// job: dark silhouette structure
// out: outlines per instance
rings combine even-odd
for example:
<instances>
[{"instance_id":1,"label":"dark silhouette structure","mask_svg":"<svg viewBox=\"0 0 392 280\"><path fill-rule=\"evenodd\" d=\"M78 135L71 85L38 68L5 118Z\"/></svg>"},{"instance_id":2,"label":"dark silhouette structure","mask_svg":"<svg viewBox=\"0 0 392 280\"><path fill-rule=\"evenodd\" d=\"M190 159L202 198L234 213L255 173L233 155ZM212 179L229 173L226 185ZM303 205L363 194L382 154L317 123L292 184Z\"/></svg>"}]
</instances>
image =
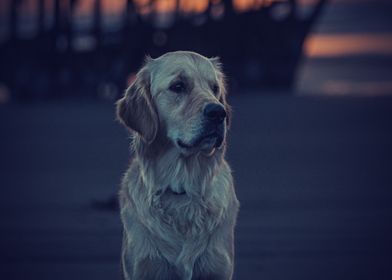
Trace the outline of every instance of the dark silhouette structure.
<instances>
[{"instance_id":1,"label":"dark silhouette structure","mask_svg":"<svg viewBox=\"0 0 392 280\"><path fill-rule=\"evenodd\" d=\"M53 20L50 25L46 24L47 11L44 0L37 0L37 31L34 37L29 39L19 38L17 26L22 19L18 11L23 0L10 0L9 11L9 38L0 47L0 81L6 85L15 97L32 98L55 97L68 95L92 95L103 94L110 98L115 98L125 88L130 75L139 68L145 55L149 54L154 57L166 52L176 50L193 50L207 56L221 56L225 65L225 72L229 74L233 84L250 87L268 86L277 87L291 87L302 52L303 43L327 0L318 0L307 17L300 17L297 0L279 1L240 13L236 11L231 0L217 1L210 1L206 10L201 13L186 13L180 10L178 5L175 11L165 14L154 12L154 3L159 0L152 0L143 7L138 6L131 0L127 1L120 28L112 32L104 29L101 0L94 1L92 26L88 32L78 30L74 17L74 9L80 0L53 0ZM90 47L82 50L76 46L75 41L89 39Z\"/></svg>"}]
</instances>

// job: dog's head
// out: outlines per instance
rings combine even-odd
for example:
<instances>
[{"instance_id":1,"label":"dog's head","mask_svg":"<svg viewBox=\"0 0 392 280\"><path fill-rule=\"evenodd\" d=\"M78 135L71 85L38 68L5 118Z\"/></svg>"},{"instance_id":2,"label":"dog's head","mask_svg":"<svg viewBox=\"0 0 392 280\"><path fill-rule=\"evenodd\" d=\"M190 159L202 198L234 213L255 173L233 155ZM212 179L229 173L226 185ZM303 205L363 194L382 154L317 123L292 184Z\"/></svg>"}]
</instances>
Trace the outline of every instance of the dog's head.
<instances>
[{"instance_id":1,"label":"dog's head","mask_svg":"<svg viewBox=\"0 0 392 280\"><path fill-rule=\"evenodd\" d=\"M151 144L159 137L166 137L184 154L192 154L199 151L208 154L212 154L216 148L221 148L224 143L227 128L229 124L230 114L230 108L226 101L226 94L224 78L219 60L215 58L209 59L193 52L180 51L168 53L156 59L148 58L144 66L138 73L135 81L127 90L124 97L117 102L117 112L119 120L130 129L138 133L145 143Z\"/></svg>"}]
</instances>

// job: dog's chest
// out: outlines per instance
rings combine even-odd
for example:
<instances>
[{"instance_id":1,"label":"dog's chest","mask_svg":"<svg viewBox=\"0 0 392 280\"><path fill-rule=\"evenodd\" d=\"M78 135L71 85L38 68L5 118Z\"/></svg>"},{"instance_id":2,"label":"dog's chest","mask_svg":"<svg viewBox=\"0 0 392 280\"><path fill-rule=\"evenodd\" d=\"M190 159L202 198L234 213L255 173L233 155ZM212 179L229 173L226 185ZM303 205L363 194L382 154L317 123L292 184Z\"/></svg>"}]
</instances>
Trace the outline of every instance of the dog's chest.
<instances>
[{"instance_id":1,"label":"dog's chest","mask_svg":"<svg viewBox=\"0 0 392 280\"><path fill-rule=\"evenodd\" d=\"M222 210L218 207L214 206L207 200L191 198L186 194L177 194L170 192L166 192L158 198L156 205L156 211L160 219L166 226L168 230L176 234L186 236L190 235L195 236L205 232L210 232L218 224Z\"/></svg>"}]
</instances>

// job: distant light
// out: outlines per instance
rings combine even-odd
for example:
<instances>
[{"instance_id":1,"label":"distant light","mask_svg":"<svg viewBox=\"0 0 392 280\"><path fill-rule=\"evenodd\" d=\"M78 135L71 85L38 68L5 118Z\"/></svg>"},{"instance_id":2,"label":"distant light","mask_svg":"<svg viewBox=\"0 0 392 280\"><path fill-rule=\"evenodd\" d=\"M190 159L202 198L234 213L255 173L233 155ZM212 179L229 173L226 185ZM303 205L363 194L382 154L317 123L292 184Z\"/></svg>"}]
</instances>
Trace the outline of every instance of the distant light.
<instances>
[{"instance_id":1,"label":"distant light","mask_svg":"<svg viewBox=\"0 0 392 280\"><path fill-rule=\"evenodd\" d=\"M317 34L309 36L305 42L305 55L309 57L331 57L348 56L369 54L378 55L392 55L392 33L375 34L367 33L363 33L359 34Z\"/></svg>"}]
</instances>

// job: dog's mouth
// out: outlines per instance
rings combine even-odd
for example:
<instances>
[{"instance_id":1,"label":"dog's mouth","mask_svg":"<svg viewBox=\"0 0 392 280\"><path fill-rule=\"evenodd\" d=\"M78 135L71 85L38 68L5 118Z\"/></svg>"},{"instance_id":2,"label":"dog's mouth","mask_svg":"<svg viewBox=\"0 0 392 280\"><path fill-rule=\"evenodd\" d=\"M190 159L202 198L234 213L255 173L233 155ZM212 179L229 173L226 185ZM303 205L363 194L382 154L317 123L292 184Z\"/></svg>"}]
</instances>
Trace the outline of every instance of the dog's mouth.
<instances>
[{"instance_id":1,"label":"dog's mouth","mask_svg":"<svg viewBox=\"0 0 392 280\"><path fill-rule=\"evenodd\" d=\"M223 124L218 125L209 123L208 122L203 125L203 128L197 136L192 139L188 141L184 141L183 139L178 138L176 141L177 146L186 154L191 154L201 152L206 155L213 155L215 150L221 148L223 144L226 130Z\"/></svg>"},{"instance_id":2,"label":"dog's mouth","mask_svg":"<svg viewBox=\"0 0 392 280\"><path fill-rule=\"evenodd\" d=\"M221 147L221 146L223 142L223 134L217 132L213 132L211 133L202 135L195 140L190 143L186 143L179 139L177 141L178 146L185 149L192 149L199 148L203 150L204 149L210 149L217 148Z\"/></svg>"}]
</instances>

